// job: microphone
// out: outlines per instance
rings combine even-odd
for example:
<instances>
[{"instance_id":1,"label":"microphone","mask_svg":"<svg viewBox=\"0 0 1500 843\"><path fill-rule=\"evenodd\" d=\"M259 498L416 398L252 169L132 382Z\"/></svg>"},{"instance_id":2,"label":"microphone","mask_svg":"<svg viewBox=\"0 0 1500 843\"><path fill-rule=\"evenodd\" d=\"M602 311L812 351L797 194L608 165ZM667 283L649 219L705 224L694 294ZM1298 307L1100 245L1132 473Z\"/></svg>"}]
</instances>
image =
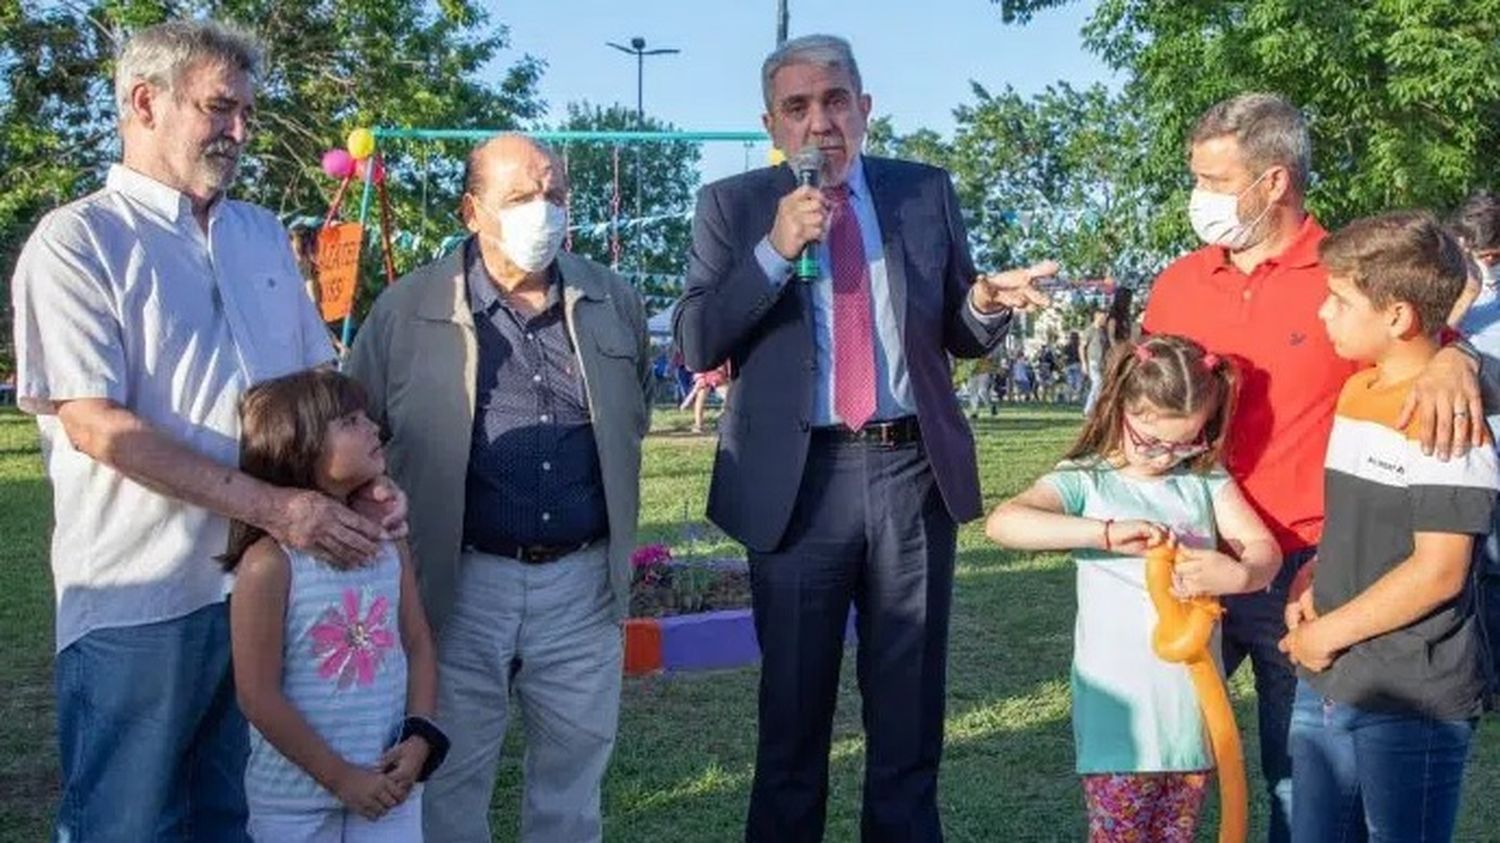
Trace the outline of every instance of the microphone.
<instances>
[{"instance_id":1,"label":"microphone","mask_svg":"<svg viewBox=\"0 0 1500 843\"><path fill-rule=\"evenodd\" d=\"M819 148L808 144L792 157L790 164L796 176L798 187L809 186L818 188L824 156ZM816 257L814 243L807 243L796 262L794 275L797 280L810 282L818 279L820 271Z\"/></svg>"}]
</instances>

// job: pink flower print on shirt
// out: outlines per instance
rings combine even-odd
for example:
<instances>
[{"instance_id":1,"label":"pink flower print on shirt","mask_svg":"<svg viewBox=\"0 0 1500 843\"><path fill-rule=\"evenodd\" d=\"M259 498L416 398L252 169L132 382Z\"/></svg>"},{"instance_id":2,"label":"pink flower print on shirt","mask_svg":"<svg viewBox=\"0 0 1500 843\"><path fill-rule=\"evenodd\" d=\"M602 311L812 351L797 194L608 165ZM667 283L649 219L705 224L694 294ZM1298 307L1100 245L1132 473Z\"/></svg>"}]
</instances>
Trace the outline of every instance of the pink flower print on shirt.
<instances>
[{"instance_id":1,"label":"pink flower print on shirt","mask_svg":"<svg viewBox=\"0 0 1500 843\"><path fill-rule=\"evenodd\" d=\"M385 654L397 641L389 626L389 600L384 596L376 597L370 604L367 613L361 615L362 592L350 587L344 591L341 609L332 606L324 610L319 621L311 630L313 657L324 658L318 670L320 678L329 679L337 677L338 688L343 689L355 682L362 686L370 685Z\"/></svg>"}]
</instances>

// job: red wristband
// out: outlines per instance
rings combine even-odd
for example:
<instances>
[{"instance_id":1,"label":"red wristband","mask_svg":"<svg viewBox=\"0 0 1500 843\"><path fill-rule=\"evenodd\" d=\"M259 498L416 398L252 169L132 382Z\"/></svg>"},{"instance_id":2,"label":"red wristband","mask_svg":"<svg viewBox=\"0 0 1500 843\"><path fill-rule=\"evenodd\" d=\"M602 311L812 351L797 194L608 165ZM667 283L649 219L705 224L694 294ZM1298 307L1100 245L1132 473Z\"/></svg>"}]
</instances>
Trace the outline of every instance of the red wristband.
<instances>
[{"instance_id":1,"label":"red wristband","mask_svg":"<svg viewBox=\"0 0 1500 843\"><path fill-rule=\"evenodd\" d=\"M1104 519L1104 549L1108 551L1112 550L1112 544L1110 540L1109 530L1110 526L1114 523L1114 519Z\"/></svg>"}]
</instances>

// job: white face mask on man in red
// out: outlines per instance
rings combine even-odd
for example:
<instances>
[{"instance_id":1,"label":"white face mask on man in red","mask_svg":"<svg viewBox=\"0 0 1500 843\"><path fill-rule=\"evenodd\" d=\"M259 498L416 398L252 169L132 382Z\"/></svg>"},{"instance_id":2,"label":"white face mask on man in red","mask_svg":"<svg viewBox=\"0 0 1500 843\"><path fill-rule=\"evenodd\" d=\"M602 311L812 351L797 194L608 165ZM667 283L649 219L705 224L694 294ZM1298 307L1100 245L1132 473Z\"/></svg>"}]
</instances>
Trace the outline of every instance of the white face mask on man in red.
<instances>
[{"instance_id":1,"label":"white face mask on man in red","mask_svg":"<svg viewBox=\"0 0 1500 843\"><path fill-rule=\"evenodd\" d=\"M1222 246L1234 251L1239 251L1255 244L1258 240L1256 228L1270 210L1272 204L1268 201L1262 211L1248 222L1241 221L1239 214L1239 204L1242 197L1260 183L1270 171L1268 170L1239 193L1218 193L1195 187L1191 195L1188 206L1189 219L1195 233L1205 244Z\"/></svg>"}]
</instances>

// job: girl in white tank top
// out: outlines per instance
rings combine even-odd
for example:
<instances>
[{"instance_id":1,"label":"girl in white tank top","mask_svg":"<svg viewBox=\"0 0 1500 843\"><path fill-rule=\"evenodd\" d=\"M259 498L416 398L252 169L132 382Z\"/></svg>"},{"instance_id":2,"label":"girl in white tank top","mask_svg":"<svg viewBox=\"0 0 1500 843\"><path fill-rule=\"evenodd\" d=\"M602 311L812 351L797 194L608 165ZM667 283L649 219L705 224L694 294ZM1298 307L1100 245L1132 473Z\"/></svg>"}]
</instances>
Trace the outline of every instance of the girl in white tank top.
<instances>
[{"instance_id":1,"label":"girl in white tank top","mask_svg":"<svg viewBox=\"0 0 1500 843\"><path fill-rule=\"evenodd\" d=\"M435 654L405 542L385 541L368 565L345 569L284 546L254 526L235 521L224 563L237 577L230 601L232 653L239 702L251 726L251 752L245 780L251 838L279 842L421 841L420 785L446 754L447 739L430 719L435 705ZM336 372L317 370L265 382L247 391L241 406L241 470L275 485L316 490L344 504L353 492L386 472L378 428L365 415L365 394L356 382Z\"/></svg>"}]
</instances>

